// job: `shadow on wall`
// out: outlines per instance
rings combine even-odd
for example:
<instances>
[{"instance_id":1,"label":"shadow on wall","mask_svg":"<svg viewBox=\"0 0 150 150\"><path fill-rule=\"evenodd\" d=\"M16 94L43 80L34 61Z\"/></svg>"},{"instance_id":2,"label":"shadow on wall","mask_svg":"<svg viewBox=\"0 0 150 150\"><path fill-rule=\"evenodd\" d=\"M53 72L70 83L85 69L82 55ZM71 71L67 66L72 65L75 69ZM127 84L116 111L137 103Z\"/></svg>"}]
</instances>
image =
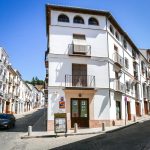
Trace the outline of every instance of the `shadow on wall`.
<instances>
[{"instance_id":1,"label":"shadow on wall","mask_svg":"<svg viewBox=\"0 0 150 150\"><path fill-rule=\"evenodd\" d=\"M110 102L109 97L109 91L103 90L101 90L97 92L96 95L99 95L103 98L99 100L102 101L99 112L98 117L101 117L102 114L109 103ZM110 105L109 104L109 106L110 106Z\"/></svg>"},{"instance_id":2,"label":"shadow on wall","mask_svg":"<svg viewBox=\"0 0 150 150\"><path fill-rule=\"evenodd\" d=\"M56 78L55 82L57 83L58 81L61 85L59 86L63 86L63 85L65 82L65 75L68 74L69 71L71 76L72 72L72 67L70 64L68 67L68 64L76 63L74 62L70 59L67 59L63 61L60 59L56 61L58 62L58 64L56 68ZM93 60L88 60L86 63L88 65L92 65L102 67L100 66L104 66L109 62L100 62L97 60L96 59L93 65ZM88 74L91 75L96 75L94 74ZM86 57L85 60L87 60ZM84 62L84 60L81 61ZM84 64L85 64L85 63L81 63ZM79 64L81 64L80 62Z\"/></svg>"}]
</instances>

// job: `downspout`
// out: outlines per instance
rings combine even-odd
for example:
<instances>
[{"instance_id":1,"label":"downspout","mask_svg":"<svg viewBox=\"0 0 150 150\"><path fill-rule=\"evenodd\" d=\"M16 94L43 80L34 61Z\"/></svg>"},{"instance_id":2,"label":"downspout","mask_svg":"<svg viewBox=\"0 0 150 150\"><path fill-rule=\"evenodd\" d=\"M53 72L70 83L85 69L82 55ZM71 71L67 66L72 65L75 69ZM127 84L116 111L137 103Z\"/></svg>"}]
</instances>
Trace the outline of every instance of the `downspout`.
<instances>
[{"instance_id":1,"label":"downspout","mask_svg":"<svg viewBox=\"0 0 150 150\"><path fill-rule=\"evenodd\" d=\"M106 17L106 25L107 39L107 46L108 60L108 71L109 85L109 93L110 105L111 107L111 103L110 90L110 73L109 60L109 50L108 37L108 29L107 31L108 24L108 20L110 16L111 18L111 14L110 13L108 17Z\"/></svg>"}]
</instances>

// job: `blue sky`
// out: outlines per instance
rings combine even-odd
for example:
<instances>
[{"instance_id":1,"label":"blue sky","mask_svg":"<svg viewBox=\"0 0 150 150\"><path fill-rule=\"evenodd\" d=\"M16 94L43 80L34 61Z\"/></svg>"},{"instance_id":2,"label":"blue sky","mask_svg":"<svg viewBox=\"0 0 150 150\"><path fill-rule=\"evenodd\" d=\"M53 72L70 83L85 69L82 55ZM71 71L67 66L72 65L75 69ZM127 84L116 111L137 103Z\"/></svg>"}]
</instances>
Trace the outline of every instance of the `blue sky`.
<instances>
[{"instance_id":1,"label":"blue sky","mask_svg":"<svg viewBox=\"0 0 150 150\"><path fill-rule=\"evenodd\" d=\"M54 4L64 5L95 9L104 10L110 11L115 18L122 27L128 34L136 45L137 47L142 48L150 48L150 29L149 31L150 23L150 15L149 11L150 1L148 0L140 1L142 0L128 0L124 1L120 0L0 0L0 46L5 48L10 57L10 61L15 68L19 70L25 80L31 80L33 76L37 76L41 79L44 79L45 75L44 60L44 53L46 49L45 16L45 4L49 3Z\"/></svg>"}]
</instances>

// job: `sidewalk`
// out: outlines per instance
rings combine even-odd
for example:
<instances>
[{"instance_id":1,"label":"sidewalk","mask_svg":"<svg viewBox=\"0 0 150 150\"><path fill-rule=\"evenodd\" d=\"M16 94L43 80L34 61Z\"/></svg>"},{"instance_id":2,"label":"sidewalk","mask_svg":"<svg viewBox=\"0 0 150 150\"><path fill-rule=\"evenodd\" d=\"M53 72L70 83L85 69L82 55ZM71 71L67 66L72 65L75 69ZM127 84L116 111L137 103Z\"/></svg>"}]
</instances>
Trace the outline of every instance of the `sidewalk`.
<instances>
[{"instance_id":1,"label":"sidewalk","mask_svg":"<svg viewBox=\"0 0 150 150\"><path fill-rule=\"evenodd\" d=\"M64 136L72 136L77 135L94 134L103 134L112 132L123 129L124 128L128 127L132 125L134 125L138 123L141 123L145 121L150 120L150 116L143 116L145 117L137 118L138 119L134 122L132 121L128 121L126 126L124 125L117 126L105 127L105 132L104 130L103 132L101 127L99 128L94 128L82 129L78 129L78 132L76 133L74 133L74 130L68 130L68 132L66 134L62 133L58 134L57 137ZM28 133L27 132L24 136L20 137L23 139L34 138L51 137L56 137L56 133L55 135L54 131L48 131L48 132L43 130L44 126L43 127L44 123L43 125L44 121L44 116L45 118L44 114L35 124L33 127L33 131L30 137L29 135L28 137Z\"/></svg>"}]
</instances>

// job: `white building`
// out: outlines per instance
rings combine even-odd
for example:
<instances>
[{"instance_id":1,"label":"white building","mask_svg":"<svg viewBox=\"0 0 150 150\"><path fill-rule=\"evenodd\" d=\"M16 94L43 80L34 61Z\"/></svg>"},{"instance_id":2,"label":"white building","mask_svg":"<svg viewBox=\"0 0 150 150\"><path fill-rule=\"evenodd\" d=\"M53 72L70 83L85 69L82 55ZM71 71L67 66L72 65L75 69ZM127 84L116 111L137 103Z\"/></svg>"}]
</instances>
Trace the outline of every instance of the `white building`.
<instances>
[{"instance_id":1,"label":"white building","mask_svg":"<svg viewBox=\"0 0 150 150\"><path fill-rule=\"evenodd\" d=\"M120 26L114 18L109 12L103 11L69 7L50 5L46 5L46 24L48 45L45 58L45 63L47 71L46 78L46 84L48 91L48 126L47 130L54 130L54 113L67 113L67 127L69 129L74 127L74 123L78 123L78 127L87 127L91 128L100 127L103 121L108 126L116 124L123 124L126 118L128 120L132 120L136 117L139 117L149 113L149 102L150 98L149 94L149 78L146 77L149 70L149 64L148 60L139 50L124 30ZM61 109L60 102L64 100L65 107Z\"/></svg>"},{"instance_id":2,"label":"white building","mask_svg":"<svg viewBox=\"0 0 150 150\"><path fill-rule=\"evenodd\" d=\"M31 85L29 85L23 80L21 75L18 70L14 69L12 65L9 62L8 57L9 59L8 55L4 49L0 47L0 113L14 113L18 114L19 113L23 113L27 111L29 111L35 108L41 107L43 103L43 99L42 92L37 90L36 88Z\"/></svg>"}]
</instances>

